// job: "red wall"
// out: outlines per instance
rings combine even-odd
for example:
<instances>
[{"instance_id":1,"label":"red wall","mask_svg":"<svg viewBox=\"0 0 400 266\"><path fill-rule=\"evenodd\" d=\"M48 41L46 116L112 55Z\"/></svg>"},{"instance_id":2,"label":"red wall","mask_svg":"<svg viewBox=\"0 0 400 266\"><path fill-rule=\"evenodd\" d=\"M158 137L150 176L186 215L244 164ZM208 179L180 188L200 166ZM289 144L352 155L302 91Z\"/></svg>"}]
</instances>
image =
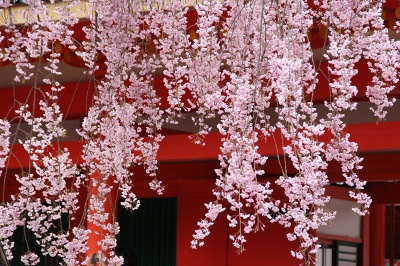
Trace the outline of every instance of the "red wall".
<instances>
[{"instance_id":1,"label":"red wall","mask_svg":"<svg viewBox=\"0 0 400 266\"><path fill-rule=\"evenodd\" d=\"M215 180L211 178L209 179L177 181L178 210L177 235L177 266L185 266L189 265L194 266L223 266L221 265L238 266L248 265L257 266L273 265L288 266L298 265L302 262L293 258L290 254L291 249L295 250L299 242L289 242L286 237L288 230L277 224L272 224L267 221L265 230L256 234L247 235L246 252L237 255L236 251L228 237L228 227L225 216L223 212L211 229L211 235L206 238L204 246L195 250L190 249L190 242L195 229L197 229L197 222L203 218L206 211L204 204L215 199L211 192L214 187Z\"/></svg>"}]
</instances>

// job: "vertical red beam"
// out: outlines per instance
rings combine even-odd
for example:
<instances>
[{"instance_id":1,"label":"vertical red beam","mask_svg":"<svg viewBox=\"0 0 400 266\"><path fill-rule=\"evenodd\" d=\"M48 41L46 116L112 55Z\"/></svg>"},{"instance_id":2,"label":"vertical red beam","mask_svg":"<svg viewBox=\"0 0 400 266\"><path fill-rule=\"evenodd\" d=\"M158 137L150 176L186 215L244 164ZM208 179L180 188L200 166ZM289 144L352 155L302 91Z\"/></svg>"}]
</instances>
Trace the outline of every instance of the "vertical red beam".
<instances>
[{"instance_id":1,"label":"vertical red beam","mask_svg":"<svg viewBox=\"0 0 400 266\"><path fill-rule=\"evenodd\" d=\"M94 222L87 221L87 228L91 231L89 234L88 245L88 249L86 255L90 258L101 250L101 246L99 246L99 242L103 239L104 233L101 228L93 223ZM117 190L113 182L113 178L109 177L106 182L108 186L112 186L113 188L108 195L106 195L107 198L104 205L104 209L105 213L109 213L108 220L104 223L111 223L115 222L117 215ZM93 181L97 180L98 182L102 182L101 179L102 178L97 172L92 175L89 187L89 200L92 195L98 194L97 187L93 185ZM97 265L95 264L88 264L91 265Z\"/></svg>"},{"instance_id":2,"label":"vertical red beam","mask_svg":"<svg viewBox=\"0 0 400 266\"><path fill-rule=\"evenodd\" d=\"M370 229L371 231L370 222L370 215L367 215L362 218L362 244L363 242L362 251L362 258L363 266L369 266L373 264L370 264Z\"/></svg>"},{"instance_id":3,"label":"vertical red beam","mask_svg":"<svg viewBox=\"0 0 400 266\"><path fill-rule=\"evenodd\" d=\"M390 205L389 214L389 222L388 227L389 234L388 232L389 252L390 266L395 265L394 263L395 247L395 205L393 204Z\"/></svg>"},{"instance_id":4,"label":"vertical red beam","mask_svg":"<svg viewBox=\"0 0 400 266\"><path fill-rule=\"evenodd\" d=\"M370 250L370 265L379 266L384 266L385 262L385 205L376 203L373 202L371 206L370 213L370 246L369 244Z\"/></svg>"}]
</instances>

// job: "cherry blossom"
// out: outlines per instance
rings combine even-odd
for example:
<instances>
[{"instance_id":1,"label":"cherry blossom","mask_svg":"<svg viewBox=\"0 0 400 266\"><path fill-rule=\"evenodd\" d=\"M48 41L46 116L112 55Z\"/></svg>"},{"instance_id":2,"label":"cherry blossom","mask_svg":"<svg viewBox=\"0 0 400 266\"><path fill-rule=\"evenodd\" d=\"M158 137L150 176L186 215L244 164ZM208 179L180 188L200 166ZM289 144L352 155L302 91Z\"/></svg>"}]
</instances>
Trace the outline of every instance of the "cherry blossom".
<instances>
[{"instance_id":1,"label":"cherry blossom","mask_svg":"<svg viewBox=\"0 0 400 266\"><path fill-rule=\"evenodd\" d=\"M355 64L366 58L373 78L367 89L367 96L374 105L372 111L378 119L384 119L388 109L395 101L388 96L398 81L399 57L399 42L390 38L381 16L383 1L323 0L306 1L302 0L199 1L193 6L197 13L196 38L190 36L187 23L188 1L138 0L63 0L53 13L49 8L55 1L26 0L22 14L13 14L3 21L5 29L0 38L8 40L0 55L0 61L14 64L17 75L12 78L16 86L30 80L33 84L26 102L15 102L11 116L0 119L0 172L5 177L10 156L15 156L12 143L21 144L29 161L29 168L14 176L19 184L19 193L0 206L0 242L9 260L12 256L12 233L19 227L34 234L43 254L62 258L64 265L84 265L88 260L86 253L90 230L84 227L84 219L102 228L102 238L99 244L101 261L109 265L121 265L123 260L114 253L119 226L103 206L114 189L118 190L123 200L121 205L133 211L140 206L132 181L135 177L133 166L143 166L149 177L149 188L159 194L163 193L162 177L157 177L157 153L164 137L161 133L162 125L179 122L187 112L195 113L192 123L200 130L192 137L194 144L207 145L205 136L213 129L208 121L212 118L220 118L217 128L223 139L219 156L220 167L216 169L215 200L205 204L207 211L193 235L192 248L203 246L213 223L224 212L235 233L229 236L238 252L244 250L247 234L263 229L268 221L292 228L288 241L299 240L299 248L290 253L308 265L314 262L312 255L318 248L314 231L334 218L336 212L325 208L330 199L324 191L330 180L326 170L332 160L340 163L344 182L355 189L348 195L361 205L354 211L362 215L367 213L372 200L363 190L365 183L356 173L362 166L362 158L357 155L358 146L346 130L343 113L358 109L354 98L360 94L352 79L358 72ZM76 52L85 64L85 72L95 88L94 98L78 131L82 139L82 163L78 164L69 151L58 144L67 133L63 125L66 115L60 111L60 93L65 89L59 79L61 54L56 45ZM260 180L268 166L268 158L259 152L259 143L265 140L282 143L281 174L275 183L284 189L287 201L275 200L273 185ZM315 58L307 31L314 24L327 28L323 58ZM329 112L323 116L318 115L313 99L320 78L327 78L331 99L323 104ZM81 43L74 39L74 28L79 22L75 8L83 3L89 24L82 29L86 39ZM161 72L164 77L163 81L169 106L163 109L153 81ZM82 222L69 230L56 227L64 215ZM26 265L37 265L40 257L29 249L21 261ZM10 130L10 123L29 125L25 139ZM77 201L83 187L93 189L84 202ZM318 76L321 61L328 61L328 71ZM285 164L291 164L296 170L295 176L288 173ZM24 25L17 25L17 15L24 17ZM0 6L3 10L12 4L2 0ZM51 91L41 91L42 84L50 85ZM327 142L321 142L321 136L331 136ZM77 216L81 208L85 209L83 218ZM106 72L99 76L101 66ZM270 118L271 109L276 119Z\"/></svg>"}]
</instances>

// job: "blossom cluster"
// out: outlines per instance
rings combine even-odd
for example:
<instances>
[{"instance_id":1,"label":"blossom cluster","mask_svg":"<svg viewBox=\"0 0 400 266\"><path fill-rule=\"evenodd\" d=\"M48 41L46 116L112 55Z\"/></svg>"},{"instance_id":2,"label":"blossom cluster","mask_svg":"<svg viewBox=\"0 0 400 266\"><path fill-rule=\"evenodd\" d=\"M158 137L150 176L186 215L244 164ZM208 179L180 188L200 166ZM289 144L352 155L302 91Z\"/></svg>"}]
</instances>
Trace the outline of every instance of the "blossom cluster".
<instances>
[{"instance_id":1,"label":"blossom cluster","mask_svg":"<svg viewBox=\"0 0 400 266\"><path fill-rule=\"evenodd\" d=\"M7 183L7 165L10 156L18 158L19 154L13 154L12 143L22 145L30 167L14 177L20 185L18 193L0 205L0 242L9 260L12 256L12 233L19 227L34 234L43 254L62 258L65 265L84 265L88 259L85 253L90 232L83 224L84 219L101 228L100 259L108 265L121 265L124 261L114 253L119 228L112 213L108 213L104 204L116 200L110 196L117 190L126 209L134 210L140 207L133 185L135 167L142 166L150 178L149 188L162 195L164 187L157 174L157 153L164 137L161 132L165 123L177 123L188 112L196 113L192 122L199 128L193 142L207 145L204 138L212 129L208 119L220 117L217 128L223 139L219 154L220 168L216 169L215 201L206 204L207 212L193 236L192 247L202 246L219 214L227 211L228 224L237 231L229 237L239 251L245 250L246 234L265 229L265 222L274 222L293 229L287 240L300 240L299 248L291 253L309 265L318 246L313 232L333 219L335 213L324 206L330 199L324 191L329 182L327 167L333 161L339 162L345 183L355 189L350 194L361 206L355 211L362 215L367 213L371 200L363 190L365 183L356 174L363 160L357 154L358 147L346 130L343 113L358 109L354 99L359 93L352 80L357 73L356 63L366 59L373 78L367 89L367 98L375 105L372 111L380 119L384 119L387 110L395 101L388 96L398 81L398 70L400 66L399 42L391 39L381 17L383 1L325 0L286 0L207 0L196 3L197 20L195 25L188 25L189 1L139 0L63 0L62 4L35 0L25 0L25 10L4 20L5 29L0 38L7 41L0 54L0 61L14 64L17 75L13 79L16 86L30 80L33 84L25 102L15 102L11 116L0 120L0 171ZM95 93L78 132L82 139L82 163L77 163L68 150L60 147L60 139L67 135L63 125L66 115L61 112L59 93L65 89L59 81L61 55L57 45L75 52L84 63ZM285 190L286 202L274 199L273 185L260 181L268 167L268 159L259 150L260 141L269 141L277 146L282 173L275 182ZM316 24L327 29L323 58L315 58L308 35L309 28ZM312 98L321 78L327 78L330 98L324 104L328 114L320 116ZM74 39L74 28L79 22L74 11L82 2L89 22L83 29L85 40L81 43ZM154 79L161 74L168 107L162 109ZM39 257L28 246L28 251L21 259L27 265L39 264ZM58 227L63 215L82 222L72 228ZM82 188L89 190L84 203L77 200ZM320 65L323 60L328 62L328 72L322 72ZM27 124L30 130L20 137L22 123ZM292 176L287 169L289 163L297 172ZM0 8L9 8L9 1L1 1ZM17 17L23 16L24 25L16 25ZM17 124L17 132L10 132L10 123ZM44 84L51 87L50 91L41 90ZM327 142L320 141L322 137L331 136ZM50 11L51 5L57 5L54 11ZM101 66L106 71L99 75Z\"/></svg>"}]
</instances>

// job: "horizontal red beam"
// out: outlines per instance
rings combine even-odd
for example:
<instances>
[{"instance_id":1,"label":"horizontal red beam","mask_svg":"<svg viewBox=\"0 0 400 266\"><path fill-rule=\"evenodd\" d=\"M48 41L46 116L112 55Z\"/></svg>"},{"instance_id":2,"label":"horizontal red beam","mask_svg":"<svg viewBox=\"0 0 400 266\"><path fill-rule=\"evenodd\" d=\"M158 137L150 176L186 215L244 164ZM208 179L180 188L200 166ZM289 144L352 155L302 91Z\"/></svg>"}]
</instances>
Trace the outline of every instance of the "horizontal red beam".
<instances>
[{"instance_id":1,"label":"horizontal red beam","mask_svg":"<svg viewBox=\"0 0 400 266\"><path fill-rule=\"evenodd\" d=\"M363 100L367 100L366 92L367 90L367 86L371 84L373 76L370 71L367 64L368 60L362 59L354 66L358 71L358 72L353 79L353 85L357 87L358 93L355 100L361 101ZM313 101L317 103L325 101L329 101L331 97L331 93L329 87L329 80L327 80L328 72L328 62L325 61L316 66L319 70L317 77L318 81L313 97ZM395 89L389 94L391 97L400 98L400 82L396 84Z\"/></svg>"},{"instance_id":2,"label":"horizontal red beam","mask_svg":"<svg viewBox=\"0 0 400 266\"><path fill-rule=\"evenodd\" d=\"M92 105L94 90L93 83L85 82L63 84L66 88L59 93L59 103L62 113L66 114L66 118L81 119L87 114L88 107ZM10 120L15 117L13 106L18 106L17 102L22 103L27 102L32 108L33 104L33 94L32 87L19 87L15 88L2 88L1 93L0 118L6 117ZM367 67L366 61L362 60L357 66L359 72L354 79L354 85L358 87L359 93L355 100L360 101L366 100L366 87L371 81L372 77ZM324 76L320 73L318 76L319 82L313 96L313 102L318 103L330 100L331 94L329 89L328 82ZM160 109L166 109L169 105L167 101L168 91L165 87L163 82L164 76L156 76L153 85L157 95L161 98ZM400 82L390 94L391 97L400 98ZM42 98L41 93L36 93L36 113L40 113L38 107L38 100ZM320 66L320 71L327 74L327 63L323 62ZM49 91L50 86L44 85L39 87L43 91ZM187 92L182 98L185 103L191 96Z\"/></svg>"},{"instance_id":3,"label":"horizontal red beam","mask_svg":"<svg viewBox=\"0 0 400 266\"><path fill-rule=\"evenodd\" d=\"M161 160L158 165L157 177L165 183L175 180L193 179L216 178L215 169L220 168L219 161L215 160L167 162ZM357 172L361 180L367 181L371 183L378 182L396 181L400 183L400 163L400 153L378 153L374 154L363 154L364 162L361 164L365 167ZM264 177L274 180L279 177L282 173L276 157L271 157L262 168L265 172ZM329 182L334 183L345 181L340 171L341 167L338 163L331 163L327 171ZM150 179L142 167L137 167L133 169L135 186L140 183L147 184ZM14 169L10 169L7 173L7 186L18 186L14 177L13 179L14 174L19 174L22 170ZM288 174L293 176L297 173L290 165L288 169ZM348 194L345 194L344 198L348 198ZM392 198L388 194L386 198ZM394 182L389 184L395 184Z\"/></svg>"},{"instance_id":4,"label":"horizontal red beam","mask_svg":"<svg viewBox=\"0 0 400 266\"><path fill-rule=\"evenodd\" d=\"M400 184L397 180L397 182L374 183L371 183L367 185L367 189L371 191L374 202L378 204L396 204L400 203Z\"/></svg>"},{"instance_id":5,"label":"horizontal red beam","mask_svg":"<svg viewBox=\"0 0 400 266\"><path fill-rule=\"evenodd\" d=\"M6 163L5 167L8 169L28 169L31 164L29 160L29 156L21 144L15 144L11 146L11 154L8 161ZM83 162L82 158L83 142L79 141L72 141L68 142L60 142L59 145L60 150L67 148L70 153L70 158L72 158L73 162L79 164ZM58 145L57 143L53 145Z\"/></svg>"},{"instance_id":6,"label":"horizontal red beam","mask_svg":"<svg viewBox=\"0 0 400 266\"><path fill-rule=\"evenodd\" d=\"M400 122L383 122L379 124L372 123L364 124L349 124L346 130L352 134L351 140L356 141L359 145L359 153L365 157L365 161L363 163L364 169L359 171L360 174L368 176L367 180L384 180L390 177L390 179L400 179L399 173L400 171L400 149ZM205 146L193 144L189 134L173 135L166 136L162 142L160 148L157 158L160 164L172 164L176 165L175 169L179 168L181 164L186 164L191 169L190 163L209 162L215 166L221 146L221 135L218 133L210 133L205 139ZM262 155L269 156L272 160L267 161L265 168L266 176L275 176L281 173L279 165L277 161L272 159L277 157L276 147L271 138L266 142L260 141L259 146L259 150ZM30 164L27 155L20 144L12 146L12 155L7 166L10 169L16 169L27 168ZM82 163L81 158L83 143L79 141L73 141L69 142L61 142L60 147L69 149L71 156L76 163ZM338 182L343 181L342 179L339 165L333 163L329 170L331 180ZM280 137L277 132L274 137L279 141ZM328 142L327 138L321 137L321 141ZM204 169L209 176L210 169ZM277 154L282 155L282 151L279 149ZM289 166L289 172L295 172ZM198 170L205 167L199 166Z\"/></svg>"},{"instance_id":7,"label":"horizontal red beam","mask_svg":"<svg viewBox=\"0 0 400 266\"><path fill-rule=\"evenodd\" d=\"M61 112L68 118L73 119L77 118L79 119L84 117L88 111L88 107L92 105L94 90L93 83L87 82L82 82L78 83L69 83L61 84L66 88L58 93L59 98L58 102ZM35 114L40 114L39 105L39 100L43 100L43 93L49 92L51 87L48 85L41 85L39 90L34 91L34 89L30 86L11 88L0 88L1 95L0 114L0 118L7 118L9 121L16 117L15 110L19 108L19 104L28 104L31 112L35 111ZM35 110L32 109L35 105Z\"/></svg>"},{"instance_id":8,"label":"horizontal red beam","mask_svg":"<svg viewBox=\"0 0 400 266\"><path fill-rule=\"evenodd\" d=\"M351 140L358 143L360 153L383 152L400 152L400 121L394 122L369 123L361 124L348 124L345 130L351 134ZM221 135L218 133L212 133L206 136L205 141L206 145L202 146L193 144L189 138L189 135L177 135L167 136L165 140L161 143L158 160L163 161L215 160L220 152L221 142ZM270 137L267 142L259 141L259 152L264 155L273 157L277 155L277 151L272 139ZM324 136L319 139L325 143L329 141L328 137ZM275 133L275 138L280 142L282 141L279 133ZM283 151L279 150L278 153L281 155Z\"/></svg>"},{"instance_id":9,"label":"horizontal red beam","mask_svg":"<svg viewBox=\"0 0 400 266\"><path fill-rule=\"evenodd\" d=\"M360 164L364 167L362 169L356 171L360 179L370 182L384 182L392 180L400 180L400 163L400 152L395 153L364 153L359 155L365 160ZM331 183L343 182L345 181L342 175L341 171L341 167L339 163L335 162L331 162L331 163L327 170L329 179Z\"/></svg>"},{"instance_id":10,"label":"horizontal red beam","mask_svg":"<svg viewBox=\"0 0 400 266\"><path fill-rule=\"evenodd\" d=\"M87 112L87 106L90 106L93 92L91 85L86 82L76 83L63 84L66 88L60 95L61 112L67 113L67 117L76 118L81 118L85 116ZM15 100L24 103L31 87L23 87L21 88L1 88L2 98L0 109L0 118L5 117L11 109ZM354 80L354 85L358 87L359 93L355 100L366 100L366 86L370 84L372 77L367 66L366 60L362 59L356 66L359 71ZM327 62L323 62L319 65L321 73L318 75L319 82L314 93L313 99L316 103L325 101L330 99L330 94L328 82L322 73L327 73ZM168 93L163 84L163 76L159 76L155 78L154 87L161 99L161 108L165 110L168 106L167 99ZM89 21L82 21L73 28L75 39L81 42L85 39L85 35L81 27L89 25ZM188 12L187 17L187 26L189 31L196 29L197 13L192 7ZM397 0L389 0L384 3L384 7L393 9L398 6ZM400 99L400 83L390 95ZM104 68L100 69L99 75L104 75ZM12 111L7 118L11 119L14 115ZM44 91L48 90L48 86L42 86ZM313 1L311 0L308 2L312 5ZM186 95L187 100L191 95ZM17 96L14 98L14 92ZM6 37L3 42L7 41Z\"/></svg>"},{"instance_id":11,"label":"horizontal red beam","mask_svg":"<svg viewBox=\"0 0 400 266\"><path fill-rule=\"evenodd\" d=\"M58 94L60 110L68 119L81 119L85 117L89 108L93 103L93 98L95 91L93 82L78 82L76 83L68 83L62 84L65 88L60 92ZM27 86L12 88L0 88L1 93L0 108L0 118L6 118L10 121L16 117L15 111L19 106L21 104L28 104L31 112L35 112L36 115L41 114L39 107L39 100L43 100L43 93L50 91L51 86L47 85L41 85L35 93L32 86ZM169 105L167 101L168 91L165 87L163 82L164 76L156 76L153 83L153 86L157 94L161 99L160 108L165 110ZM183 101L187 101L188 97L188 93L183 97ZM33 110L33 106L35 106L35 110Z\"/></svg>"}]
</instances>

